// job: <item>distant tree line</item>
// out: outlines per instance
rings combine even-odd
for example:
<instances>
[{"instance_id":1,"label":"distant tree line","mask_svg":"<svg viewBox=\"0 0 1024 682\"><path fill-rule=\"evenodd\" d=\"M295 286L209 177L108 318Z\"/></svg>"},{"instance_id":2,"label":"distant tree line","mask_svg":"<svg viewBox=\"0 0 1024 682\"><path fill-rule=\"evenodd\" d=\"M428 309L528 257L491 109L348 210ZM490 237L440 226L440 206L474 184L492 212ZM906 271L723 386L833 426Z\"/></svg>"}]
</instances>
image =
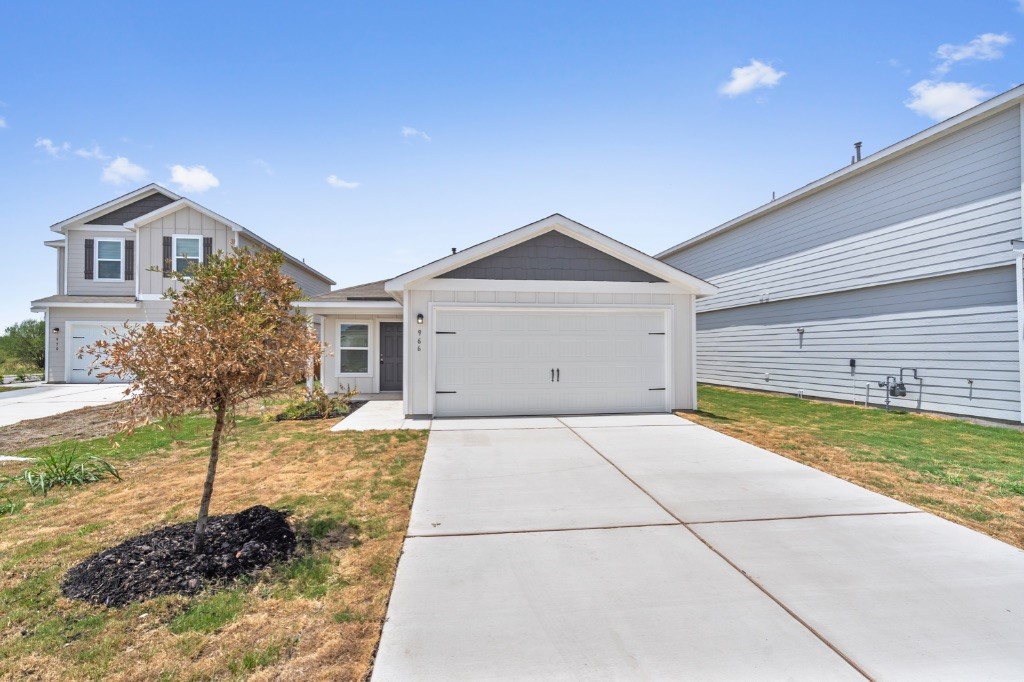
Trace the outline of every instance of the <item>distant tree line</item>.
<instances>
[{"instance_id":1,"label":"distant tree line","mask_svg":"<svg viewBox=\"0 0 1024 682\"><path fill-rule=\"evenodd\" d=\"M43 320L28 319L7 327L0 339L0 368L8 368L12 373L18 370L31 369L43 369L45 360L45 324Z\"/></svg>"}]
</instances>

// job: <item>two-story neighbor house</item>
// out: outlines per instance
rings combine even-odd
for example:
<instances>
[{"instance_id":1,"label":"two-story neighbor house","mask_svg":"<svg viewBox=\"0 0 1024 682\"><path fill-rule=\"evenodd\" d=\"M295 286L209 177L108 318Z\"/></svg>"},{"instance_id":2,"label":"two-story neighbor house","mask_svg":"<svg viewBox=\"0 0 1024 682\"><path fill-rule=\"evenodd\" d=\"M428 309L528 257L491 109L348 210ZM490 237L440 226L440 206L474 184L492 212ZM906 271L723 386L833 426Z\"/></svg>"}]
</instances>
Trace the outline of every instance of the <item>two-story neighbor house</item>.
<instances>
[{"instance_id":1,"label":"two-story neighbor house","mask_svg":"<svg viewBox=\"0 0 1024 682\"><path fill-rule=\"evenodd\" d=\"M713 282L720 292L698 302L697 331L698 378L715 384L882 404L887 396L898 407L1023 422L1024 348L1024 279L1022 275L1022 85L1006 93L659 254L660 260Z\"/></svg>"},{"instance_id":2,"label":"two-story neighbor house","mask_svg":"<svg viewBox=\"0 0 1024 682\"><path fill-rule=\"evenodd\" d=\"M44 312L47 334L45 379L49 382L97 382L97 377L88 371L91 358L77 359L77 350L103 337L104 329L132 322L163 321L170 306L161 296L175 281L164 275L170 268L180 271L218 251L228 252L235 247L276 248L249 230L188 199L156 184L151 184L50 226L61 237L44 243L56 253L56 295L32 301L33 312ZM308 297L328 292L334 281L287 253L283 270L296 281Z\"/></svg>"}]
</instances>

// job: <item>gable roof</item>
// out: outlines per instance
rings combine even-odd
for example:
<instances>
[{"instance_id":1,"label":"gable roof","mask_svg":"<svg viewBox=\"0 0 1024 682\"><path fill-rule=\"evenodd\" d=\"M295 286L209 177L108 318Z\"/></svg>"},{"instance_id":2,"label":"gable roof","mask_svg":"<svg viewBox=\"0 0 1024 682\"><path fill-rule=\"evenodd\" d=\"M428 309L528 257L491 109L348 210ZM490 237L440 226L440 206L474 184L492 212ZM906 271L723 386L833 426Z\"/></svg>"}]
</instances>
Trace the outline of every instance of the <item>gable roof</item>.
<instances>
[{"instance_id":1,"label":"gable roof","mask_svg":"<svg viewBox=\"0 0 1024 682\"><path fill-rule=\"evenodd\" d=\"M487 257L548 232L555 231L646 272L663 281L700 296L709 295L717 291L716 287L705 281L686 273L566 217L558 213L450 255L393 278L385 283L385 290L396 295L413 283L441 276L458 268Z\"/></svg>"},{"instance_id":2,"label":"gable roof","mask_svg":"<svg viewBox=\"0 0 1024 682\"><path fill-rule=\"evenodd\" d=\"M183 208L190 208L228 226L234 232L242 233L266 247L280 252L292 264L303 269L332 285L336 282L324 274L306 264L305 262L285 252L250 230L203 206L187 198L182 197L173 202L144 215L138 217L125 223L125 227L130 230L135 230L140 226L145 225L175 212Z\"/></svg>"},{"instance_id":3,"label":"gable roof","mask_svg":"<svg viewBox=\"0 0 1024 682\"><path fill-rule=\"evenodd\" d=\"M310 298L310 302L338 302L363 301L394 302L395 298L387 292L384 287L386 279L374 282L362 284L336 290Z\"/></svg>"},{"instance_id":4,"label":"gable roof","mask_svg":"<svg viewBox=\"0 0 1024 682\"><path fill-rule=\"evenodd\" d=\"M1024 102L1024 85L1020 85L975 106L959 114L866 157L860 161L845 167L774 200L680 243L656 255L657 259L663 259L701 242L803 198L808 195L832 186L850 177L866 171L883 162L909 152L936 138L950 134L976 122L980 119L995 114Z\"/></svg>"},{"instance_id":5,"label":"gable roof","mask_svg":"<svg viewBox=\"0 0 1024 682\"><path fill-rule=\"evenodd\" d=\"M91 219L114 211L137 200L159 193L173 200L177 200L182 197L155 183L151 183L140 188L54 224L50 226L51 231L62 232L68 224L81 220Z\"/></svg>"}]
</instances>

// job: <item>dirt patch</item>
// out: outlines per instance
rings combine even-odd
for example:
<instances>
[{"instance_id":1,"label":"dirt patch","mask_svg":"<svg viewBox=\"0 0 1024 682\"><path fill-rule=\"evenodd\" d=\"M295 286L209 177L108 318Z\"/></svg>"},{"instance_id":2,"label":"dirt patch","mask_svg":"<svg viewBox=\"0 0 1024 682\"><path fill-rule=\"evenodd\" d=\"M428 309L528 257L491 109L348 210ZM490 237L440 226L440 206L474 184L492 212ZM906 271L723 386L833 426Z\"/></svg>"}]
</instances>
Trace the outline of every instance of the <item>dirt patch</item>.
<instances>
[{"instance_id":1,"label":"dirt patch","mask_svg":"<svg viewBox=\"0 0 1024 682\"><path fill-rule=\"evenodd\" d=\"M56 442L69 439L86 440L116 433L124 419L122 404L113 404L87 407L57 415L22 421L8 426L0 427L0 454L15 454L27 449L44 446Z\"/></svg>"},{"instance_id":2,"label":"dirt patch","mask_svg":"<svg viewBox=\"0 0 1024 682\"><path fill-rule=\"evenodd\" d=\"M284 513L258 505L237 513L209 518L205 553L197 555L192 552L194 522L181 523L138 536L94 555L70 569L60 587L65 596L107 606L120 606L166 594L196 595L210 585L229 582L289 557L295 549L296 539Z\"/></svg>"}]
</instances>

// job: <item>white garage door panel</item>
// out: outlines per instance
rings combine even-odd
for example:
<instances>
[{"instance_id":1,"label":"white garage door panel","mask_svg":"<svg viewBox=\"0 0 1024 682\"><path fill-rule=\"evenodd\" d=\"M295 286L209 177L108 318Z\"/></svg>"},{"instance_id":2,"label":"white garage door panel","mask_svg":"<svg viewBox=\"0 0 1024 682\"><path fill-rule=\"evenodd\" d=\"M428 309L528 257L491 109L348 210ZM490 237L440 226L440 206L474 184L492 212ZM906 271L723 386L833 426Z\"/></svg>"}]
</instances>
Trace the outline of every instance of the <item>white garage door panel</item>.
<instances>
[{"instance_id":1,"label":"white garage door panel","mask_svg":"<svg viewBox=\"0 0 1024 682\"><path fill-rule=\"evenodd\" d=\"M79 349L93 344L98 340L111 338L104 333L104 329L123 328L122 324L112 322L108 323L72 323L69 328L70 338L68 346L69 356L69 372L68 381L72 383L99 383L98 373L103 368L93 368L91 374L89 370L95 360L94 356L86 354L80 360L77 355ZM124 383L114 376L109 376L104 383Z\"/></svg>"},{"instance_id":2,"label":"white garage door panel","mask_svg":"<svg viewBox=\"0 0 1024 682\"><path fill-rule=\"evenodd\" d=\"M535 414L565 414L667 411L667 391L651 389L666 389L666 317L663 311L639 310L609 311L439 310L436 317L435 410L436 416L471 416ZM556 380L552 381L552 370L557 370Z\"/></svg>"}]
</instances>

